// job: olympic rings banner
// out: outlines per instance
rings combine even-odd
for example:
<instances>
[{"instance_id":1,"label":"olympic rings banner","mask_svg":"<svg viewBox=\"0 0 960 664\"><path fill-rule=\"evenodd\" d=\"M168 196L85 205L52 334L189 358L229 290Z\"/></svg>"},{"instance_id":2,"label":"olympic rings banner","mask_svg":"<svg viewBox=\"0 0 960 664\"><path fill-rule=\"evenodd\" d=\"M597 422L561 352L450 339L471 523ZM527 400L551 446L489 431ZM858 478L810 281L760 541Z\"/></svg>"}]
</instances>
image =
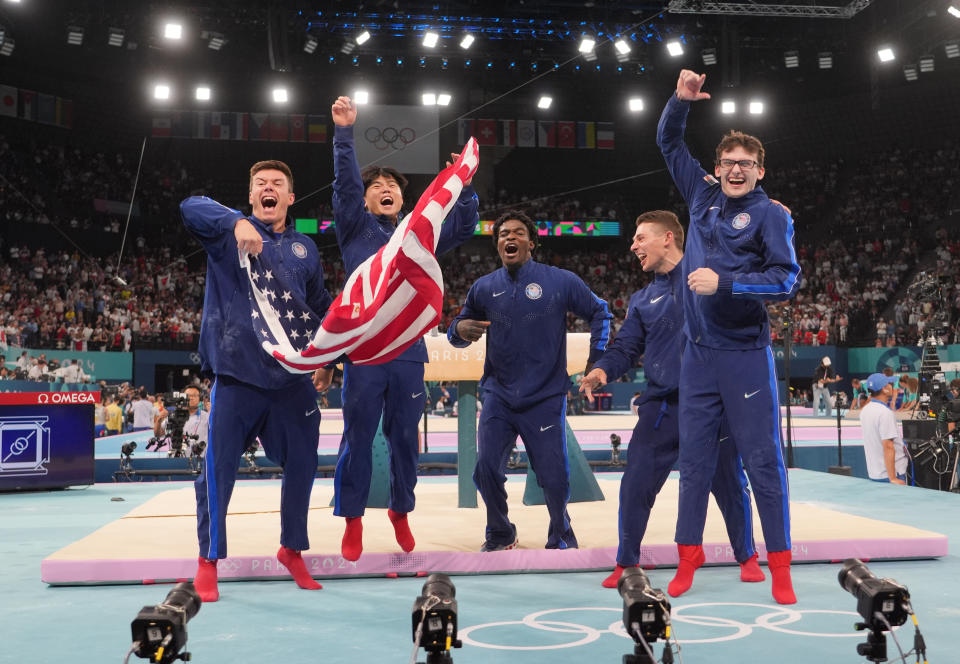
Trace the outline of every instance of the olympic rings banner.
<instances>
[{"instance_id":1,"label":"olympic rings banner","mask_svg":"<svg viewBox=\"0 0 960 664\"><path fill-rule=\"evenodd\" d=\"M434 174L442 167L444 159L440 154L438 132L439 121L437 107L386 105L365 105L358 114L354 132L357 158L361 168L374 162L382 166L389 166L403 173Z\"/></svg>"}]
</instances>

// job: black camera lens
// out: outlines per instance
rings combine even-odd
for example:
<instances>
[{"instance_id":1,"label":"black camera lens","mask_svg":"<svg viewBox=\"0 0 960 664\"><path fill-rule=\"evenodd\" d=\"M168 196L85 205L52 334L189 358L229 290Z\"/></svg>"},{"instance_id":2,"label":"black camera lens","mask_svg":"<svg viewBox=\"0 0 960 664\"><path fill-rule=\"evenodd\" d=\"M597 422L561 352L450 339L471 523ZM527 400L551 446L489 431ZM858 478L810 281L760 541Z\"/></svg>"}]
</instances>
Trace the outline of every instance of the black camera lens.
<instances>
[{"instance_id":1,"label":"black camera lens","mask_svg":"<svg viewBox=\"0 0 960 664\"><path fill-rule=\"evenodd\" d=\"M201 599L194 587L192 583L183 582L176 585L168 594L162 604L183 611L186 616L185 622L193 618L197 613L202 603Z\"/></svg>"},{"instance_id":2,"label":"black camera lens","mask_svg":"<svg viewBox=\"0 0 960 664\"><path fill-rule=\"evenodd\" d=\"M442 601L455 598L455 588L449 576L443 574L435 573L428 576L424 584L422 591L422 596L427 597L434 595Z\"/></svg>"}]
</instances>

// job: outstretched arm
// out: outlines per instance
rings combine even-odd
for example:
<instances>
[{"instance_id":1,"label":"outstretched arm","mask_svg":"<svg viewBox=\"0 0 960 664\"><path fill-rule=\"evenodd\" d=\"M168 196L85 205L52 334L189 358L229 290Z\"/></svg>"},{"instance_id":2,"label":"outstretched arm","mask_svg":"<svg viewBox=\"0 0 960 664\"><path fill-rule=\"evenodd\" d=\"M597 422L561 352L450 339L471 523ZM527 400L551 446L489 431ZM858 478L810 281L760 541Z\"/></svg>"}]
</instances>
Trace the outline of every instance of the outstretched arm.
<instances>
[{"instance_id":1,"label":"outstretched arm","mask_svg":"<svg viewBox=\"0 0 960 664\"><path fill-rule=\"evenodd\" d=\"M658 124L657 141L673 179L691 209L697 197L717 184L715 178L702 168L692 156L684 141L685 125L691 102L710 98L709 94L701 91L706 75L699 75L689 70L682 70L678 79L676 91L672 94L665 107Z\"/></svg>"},{"instance_id":2,"label":"outstretched arm","mask_svg":"<svg viewBox=\"0 0 960 664\"><path fill-rule=\"evenodd\" d=\"M334 165L335 177L333 185L333 202L336 236L340 244L355 232L364 213L364 188L356 156L353 129L357 116L356 106L349 97L340 96L331 107L331 115L335 124L334 145Z\"/></svg>"}]
</instances>

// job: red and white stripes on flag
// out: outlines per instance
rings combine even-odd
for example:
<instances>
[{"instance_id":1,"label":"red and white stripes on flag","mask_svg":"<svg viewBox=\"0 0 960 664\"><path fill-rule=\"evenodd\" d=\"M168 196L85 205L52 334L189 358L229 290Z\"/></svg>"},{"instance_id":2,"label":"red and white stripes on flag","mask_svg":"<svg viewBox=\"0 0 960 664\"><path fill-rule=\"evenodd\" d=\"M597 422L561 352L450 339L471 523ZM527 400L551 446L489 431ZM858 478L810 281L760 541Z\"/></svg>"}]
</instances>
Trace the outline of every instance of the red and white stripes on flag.
<instances>
[{"instance_id":1,"label":"red and white stripes on flag","mask_svg":"<svg viewBox=\"0 0 960 664\"><path fill-rule=\"evenodd\" d=\"M275 306L276 299L260 288L252 276L250 280L252 303L260 310L263 320L257 322L258 335L268 328L262 347L291 373L310 373L345 354L355 364L382 364L398 356L438 323L441 317L443 298L443 280L435 254L442 223L456 202L466 181L472 178L478 168L479 152L476 139L471 137L456 162L440 172L420 198L415 208L399 225L386 245L360 265L348 279L343 290L330 307L317 332L305 347L300 347L284 333L280 310L285 305ZM250 263L245 254L241 258L241 264L250 276Z\"/></svg>"}]
</instances>

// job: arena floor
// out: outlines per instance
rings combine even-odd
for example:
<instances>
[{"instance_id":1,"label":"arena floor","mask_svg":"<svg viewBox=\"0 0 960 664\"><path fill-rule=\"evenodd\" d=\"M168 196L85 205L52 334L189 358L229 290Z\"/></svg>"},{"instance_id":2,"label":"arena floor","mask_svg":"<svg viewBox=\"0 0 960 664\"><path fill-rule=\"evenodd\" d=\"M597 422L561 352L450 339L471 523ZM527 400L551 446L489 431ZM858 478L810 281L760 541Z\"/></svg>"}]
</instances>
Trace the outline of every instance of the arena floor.
<instances>
[{"instance_id":1,"label":"arena floor","mask_svg":"<svg viewBox=\"0 0 960 664\"><path fill-rule=\"evenodd\" d=\"M162 602L170 585L47 586L41 579L41 560L171 489L188 487L178 483L99 484L89 488L57 492L0 495L4 518L0 523L0 562L5 570L0 620L3 626L0 662L69 661L80 664L121 660L129 646L129 623L143 606ZM189 648L196 662L327 662L408 661L411 647L411 608L424 579L400 577L325 579L322 591L299 591L289 579L224 583L220 602L204 606L189 625ZM767 662L773 657L784 664L863 661L855 653L864 633L853 631L857 601L837 584L838 562L795 565L793 577L799 601L794 607L780 607L770 598L769 583L741 584L734 566L707 567L698 572L692 591L672 602L675 634L681 641L683 662ZM621 629L622 602L616 592L600 587L604 572L455 575L463 649L454 651L454 662L543 664L560 660L617 662L633 647ZM951 541L960 537L960 496L794 469L790 475L793 503L913 526L945 535ZM960 560L954 552L936 559L871 563L872 571L907 585L934 663L956 661L951 635L960 612ZM654 587L665 587L674 572L668 567L648 571ZM668 499L658 503L654 513L669 520L675 506ZM913 628L898 630L903 647L911 647ZM334 544L341 534L338 529L328 536ZM423 482L450 482L445 477ZM601 476L616 481L616 473Z\"/></svg>"}]
</instances>

